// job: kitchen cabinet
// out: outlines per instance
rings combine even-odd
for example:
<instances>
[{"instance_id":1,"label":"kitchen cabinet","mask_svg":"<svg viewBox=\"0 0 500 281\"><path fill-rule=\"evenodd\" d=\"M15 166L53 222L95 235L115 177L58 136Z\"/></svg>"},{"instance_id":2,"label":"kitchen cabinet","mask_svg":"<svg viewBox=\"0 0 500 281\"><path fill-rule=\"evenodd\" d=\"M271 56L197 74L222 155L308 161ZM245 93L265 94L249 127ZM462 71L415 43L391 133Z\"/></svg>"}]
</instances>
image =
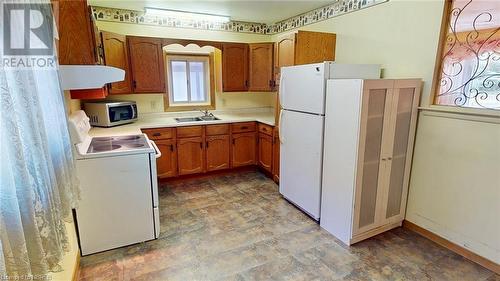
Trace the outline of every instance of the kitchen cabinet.
<instances>
[{"instance_id":1,"label":"kitchen cabinet","mask_svg":"<svg viewBox=\"0 0 500 281\"><path fill-rule=\"evenodd\" d=\"M127 41L125 35L102 31L104 32L101 32L102 42L104 53L104 61L105 65L119 68L125 70L125 76L123 81L116 82L108 84L109 94L128 94L132 93L132 84L130 74L129 59Z\"/></svg>"},{"instance_id":2,"label":"kitchen cabinet","mask_svg":"<svg viewBox=\"0 0 500 281\"><path fill-rule=\"evenodd\" d=\"M166 140L156 140L155 142L162 155L156 162L157 166L157 176L160 178L164 178L173 177L177 176L177 160L176 145L175 140L168 139Z\"/></svg>"},{"instance_id":3,"label":"kitchen cabinet","mask_svg":"<svg viewBox=\"0 0 500 281\"><path fill-rule=\"evenodd\" d=\"M190 138L181 138L177 139L178 167L178 175L183 175L199 173L205 172L204 171L205 147L203 137L192 137Z\"/></svg>"},{"instance_id":4,"label":"kitchen cabinet","mask_svg":"<svg viewBox=\"0 0 500 281\"><path fill-rule=\"evenodd\" d=\"M157 169L157 174L159 178L166 178L173 177L177 176L177 153L175 135L175 128L159 128L157 129L143 129L143 133L147 134L148 138L154 141L158 147L162 155L161 157L156 159Z\"/></svg>"},{"instance_id":5,"label":"kitchen cabinet","mask_svg":"<svg viewBox=\"0 0 500 281\"><path fill-rule=\"evenodd\" d=\"M223 88L223 92L240 91L247 91L249 86L248 75L248 44L240 43L224 43L222 49L222 66Z\"/></svg>"},{"instance_id":6,"label":"kitchen cabinet","mask_svg":"<svg viewBox=\"0 0 500 281\"><path fill-rule=\"evenodd\" d=\"M162 38L157 38L143 37L127 36L127 43L129 48L130 64L132 80L132 86L134 93L162 93L166 92L165 87L165 76L163 56L162 45Z\"/></svg>"},{"instance_id":7,"label":"kitchen cabinet","mask_svg":"<svg viewBox=\"0 0 500 281\"><path fill-rule=\"evenodd\" d=\"M272 173L273 153L273 138L272 136L265 133L259 132L258 139L258 166L264 170L269 173Z\"/></svg>"},{"instance_id":8,"label":"kitchen cabinet","mask_svg":"<svg viewBox=\"0 0 500 281\"><path fill-rule=\"evenodd\" d=\"M214 136L206 136L206 167L207 171L212 171L230 168L230 135L216 135Z\"/></svg>"},{"instance_id":9,"label":"kitchen cabinet","mask_svg":"<svg viewBox=\"0 0 500 281\"><path fill-rule=\"evenodd\" d=\"M232 149L231 156L232 167L236 167L252 165L256 164L256 132L247 132L245 133L238 133L232 134Z\"/></svg>"},{"instance_id":10,"label":"kitchen cabinet","mask_svg":"<svg viewBox=\"0 0 500 281\"><path fill-rule=\"evenodd\" d=\"M255 43L253 44L249 44L249 91L272 91L274 87L273 66L273 43Z\"/></svg>"},{"instance_id":11,"label":"kitchen cabinet","mask_svg":"<svg viewBox=\"0 0 500 281\"><path fill-rule=\"evenodd\" d=\"M78 0L74 1L54 1L54 13L58 21L58 32L59 38L58 43L58 56L59 64L64 65L91 65L100 63L98 48L96 41L95 27L86 0Z\"/></svg>"},{"instance_id":12,"label":"kitchen cabinet","mask_svg":"<svg viewBox=\"0 0 500 281\"><path fill-rule=\"evenodd\" d=\"M279 132L278 128L275 128L273 134L273 163L272 168L273 180L278 183L279 183L280 163L280 147Z\"/></svg>"},{"instance_id":13,"label":"kitchen cabinet","mask_svg":"<svg viewBox=\"0 0 500 281\"><path fill-rule=\"evenodd\" d=\"M304 31L299 30L291 33L286 33L279 36L274 45L274 72L276 84L279 84L280 72L281 67L314 63L317 63L325 61L334 61L335 57L336 35L332 33L328 33Z\"/></svg>"},{"instance_id":14,"label":"kitchen cabinet","mask_svg":"<svg viewBox=\"0 0 500 281\"><path fill-rule=\"evenodd\" d=\"M323 180L321 212L321 226L345 243L352 244L390 229L401 225L404 218L417 116L421 83L421 79L407 79L389 80L380 79L355 81L341 80L330 80L328 87L338 88L340 94L328 97L328 104L334 105L325 122L325 142L333 145L325 146L324 159L324 167Z\"/></svg>"}]
</instances>

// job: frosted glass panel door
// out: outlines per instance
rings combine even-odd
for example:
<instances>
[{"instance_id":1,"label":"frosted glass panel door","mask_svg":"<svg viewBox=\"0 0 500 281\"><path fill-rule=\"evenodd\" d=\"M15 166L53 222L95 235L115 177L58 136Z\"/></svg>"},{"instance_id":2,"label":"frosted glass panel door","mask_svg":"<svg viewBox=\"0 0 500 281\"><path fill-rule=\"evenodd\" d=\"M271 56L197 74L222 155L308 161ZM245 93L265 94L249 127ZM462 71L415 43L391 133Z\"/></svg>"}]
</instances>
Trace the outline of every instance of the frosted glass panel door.
<instances>
[{"instance_id":1,"label":"frosted glass panel door","mask_svg":"<svg viewBox=\"0 0 500 281\"><path fill-rule=\"evenodd\" d=\"M392 157L389 158L390 172L385 217L387 219L403 214L405 202L402 198L406 198L406 193L408 185L409 161L408 157L411 152L408 148L411 140L409 136L413 136L413 126L416 116L414 111L417 105L418 99L416 95L416 88L400 88L394 90L393 99L393 120L394 124L392 127L394 131L394 138L392 150Z\"/></svg>"},{"instance_id":2,"label":"frosted glass panel door","mask_svg":"<svg viewBox=\"0 0 500 281\"><path fill-rule=\"evenodd\" d=\"M360 153L358 163L358 174L355 202L354 234L363 232L365 229L369 229L378 224L377 217L378 219L377 211L380 207L380 187L383 186L384 177L383 173L384 169L384 165L381 161L384 131L390 121L390 111L392 84L385 88L373 88L365 87L363 95L363 102L361 122Z\"/></svg>"}]
</instances>

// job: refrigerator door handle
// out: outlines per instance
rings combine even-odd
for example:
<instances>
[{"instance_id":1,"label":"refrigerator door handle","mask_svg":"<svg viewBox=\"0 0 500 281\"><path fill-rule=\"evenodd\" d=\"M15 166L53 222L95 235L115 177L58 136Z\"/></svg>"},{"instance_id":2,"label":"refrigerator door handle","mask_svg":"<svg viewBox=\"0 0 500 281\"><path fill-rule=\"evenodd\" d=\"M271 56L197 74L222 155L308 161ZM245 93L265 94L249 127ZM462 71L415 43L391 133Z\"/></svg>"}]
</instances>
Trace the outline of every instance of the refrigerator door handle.
<instances>
[{"instance_id":1,"label":"refrigerator door handle","mask_svg":"<svg viewBox=\"0 0 500 281\"><path fill-rule=\"evenodd\" d=\"M282 109L283 107L283 100L284 86L285 88L284 81L284 77L283 73L280 73L280 80L278 96L279 98L279 105Z\"/></svg>"},{"instance_id":2,"label":"refrigerator door handle","mask_svg":"<svg viewBox=\"0 0 500 281\"><path fill-rule=\"evenodd\" d=\"M282 136L284 133L282 126L283 108L282 110L281 108L278 123L279 132L278 133L278 137L281 145L282 144L284 143L283 140Z\"/></svg>"}]
</instances>

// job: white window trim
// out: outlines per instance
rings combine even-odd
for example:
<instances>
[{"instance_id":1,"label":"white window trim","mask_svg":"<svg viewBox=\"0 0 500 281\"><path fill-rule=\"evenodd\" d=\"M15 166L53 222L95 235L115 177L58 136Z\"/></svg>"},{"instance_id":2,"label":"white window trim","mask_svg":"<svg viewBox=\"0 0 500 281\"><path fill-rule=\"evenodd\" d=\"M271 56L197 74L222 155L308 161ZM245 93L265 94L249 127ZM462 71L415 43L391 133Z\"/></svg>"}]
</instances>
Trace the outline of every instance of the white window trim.
<instances>
[{"instance_id":1,"label":"white window trim","mask_svg":"<svg viewBox=\"0 0 500 281\"><path fill-rule=\"evenodd\" d=\"M191 55L170 55L166 54L167 74L169 103L169 107L195 106L207 106L211 105L210 82L210 67L209 56ZM173 93L172 83L173 77L172 79L171 62L173 60L175 61L198 62L202 61L204 63L205 81L206 101L197 103L191 102L174 102ZM187 84L188 92L188 98L190 101L191 94L190 89L190 85L189 81L190 77L188 77L188 86ZM186 72L189 73L189 62L186 65Z\"/></svg>"}]
</instances>

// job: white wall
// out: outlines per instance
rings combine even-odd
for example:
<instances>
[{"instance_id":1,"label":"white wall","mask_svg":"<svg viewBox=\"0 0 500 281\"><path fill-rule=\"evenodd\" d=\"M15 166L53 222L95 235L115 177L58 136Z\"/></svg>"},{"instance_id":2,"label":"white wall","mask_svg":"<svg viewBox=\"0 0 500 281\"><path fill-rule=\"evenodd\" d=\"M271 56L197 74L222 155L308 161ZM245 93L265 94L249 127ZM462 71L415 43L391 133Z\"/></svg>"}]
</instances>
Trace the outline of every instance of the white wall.
<instances>
[{"instance_id":1,"label":"white wall","mask_svg":"<svg viewBox=\"0 0 500 281\"><path fill-rule=\"evenodd\" d=\"M500 262L500 121L496 118L496 123L489 123L487 119L483 121L461 120L465 117L461 114L421 112L418 127L407 210L406 219L420 226L499 264Z\"/></svg>"}]
</instances>

